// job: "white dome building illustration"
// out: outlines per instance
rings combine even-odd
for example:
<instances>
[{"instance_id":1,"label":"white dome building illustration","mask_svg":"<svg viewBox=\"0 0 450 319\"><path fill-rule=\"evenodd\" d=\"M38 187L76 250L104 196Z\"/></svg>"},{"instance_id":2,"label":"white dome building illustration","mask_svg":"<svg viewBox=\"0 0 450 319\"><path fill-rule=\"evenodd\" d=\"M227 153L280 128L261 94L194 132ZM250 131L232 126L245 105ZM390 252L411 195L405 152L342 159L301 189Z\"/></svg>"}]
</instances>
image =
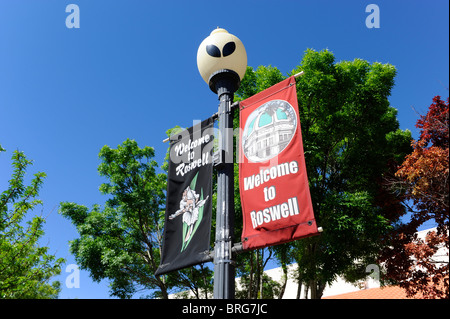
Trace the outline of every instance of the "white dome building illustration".
<instances>
[{"instance_id":1,"label":"white dome building illustration","mask_svg":"<svg viewBox=\"0 0 450 319\"><path fill-rule=\"evenodd\" d=\"M292 106L287 102L283 100L273 100L264 104L251 113L247 120L244 128L242 145L245 156L251 161L256 162L262 162L270 159L276 156L287 147L294 135L297 126L297 122L295 112Z\"/></svg>"}]
</instances>

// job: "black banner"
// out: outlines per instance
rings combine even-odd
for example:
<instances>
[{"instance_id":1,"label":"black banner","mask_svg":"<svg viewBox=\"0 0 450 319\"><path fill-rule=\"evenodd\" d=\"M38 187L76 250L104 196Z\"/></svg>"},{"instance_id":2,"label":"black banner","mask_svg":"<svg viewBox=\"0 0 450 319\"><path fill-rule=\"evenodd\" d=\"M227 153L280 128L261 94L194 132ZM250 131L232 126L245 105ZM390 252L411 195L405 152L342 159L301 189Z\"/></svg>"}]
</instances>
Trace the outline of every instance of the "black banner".
<instances>
[{"instance_id":1,"label":"black banner","mask_svg":"<svg viewBox=\"0 0 450 319\"><path fill-rule=\"evenodd\" d=\"M160 265L155 274L160 275L194 265L202 262L205 256L209 252L212 208L212 159L214 132L212 117L171 137L167 190L165 225L161 261Z\"/></svg>"}]
</instances>

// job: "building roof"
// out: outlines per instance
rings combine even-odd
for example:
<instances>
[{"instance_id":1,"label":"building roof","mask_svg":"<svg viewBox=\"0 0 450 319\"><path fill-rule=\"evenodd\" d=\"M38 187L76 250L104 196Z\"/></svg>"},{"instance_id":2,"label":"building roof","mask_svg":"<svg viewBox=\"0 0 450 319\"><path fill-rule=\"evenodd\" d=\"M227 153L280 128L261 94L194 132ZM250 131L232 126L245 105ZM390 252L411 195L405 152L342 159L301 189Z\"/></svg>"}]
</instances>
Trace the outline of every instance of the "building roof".
<instances>
[{"instance_id":1,"label":"building roof","mask_svg":"<svg viewBox=\"0 0 450 319\"><path fill-rule=\"evenodd\" d=\"M385 287L366 289L347 293L325 297L321 299L417 299L413 297L407 297L406 291L398 286L385 286Z\"/></svg>"}]
</instances>

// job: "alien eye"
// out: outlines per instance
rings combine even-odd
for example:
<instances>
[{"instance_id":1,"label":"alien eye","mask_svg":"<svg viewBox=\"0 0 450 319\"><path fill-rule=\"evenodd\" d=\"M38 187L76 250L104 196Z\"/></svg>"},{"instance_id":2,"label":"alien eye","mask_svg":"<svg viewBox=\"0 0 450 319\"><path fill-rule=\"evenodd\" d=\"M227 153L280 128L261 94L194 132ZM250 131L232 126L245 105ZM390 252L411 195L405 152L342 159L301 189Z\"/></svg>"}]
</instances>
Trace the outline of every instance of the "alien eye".
<instances>
[{"instance_id":1,"label":"alien eye","mask_svg":"<svg viewBox=\"0 0 450 319\"><path fill-rule=\"evenodd\" d=\"M224 57L231 55L235 50L236 48L235 42L228 42L223 48L222 52Z\"/></svg>"},{"instance_id":2,"label":"alien eye","mask_svg":"<svg viewBox=\"0 0 450 319\"><path fill-rule=\"evenodd\" d=\"M218 47L212 44L206 46L206 50L208 54L209 55L213 57L217 57L217 58L221 57L221 55L220 51Z\"/></svg>"}]
</instances>

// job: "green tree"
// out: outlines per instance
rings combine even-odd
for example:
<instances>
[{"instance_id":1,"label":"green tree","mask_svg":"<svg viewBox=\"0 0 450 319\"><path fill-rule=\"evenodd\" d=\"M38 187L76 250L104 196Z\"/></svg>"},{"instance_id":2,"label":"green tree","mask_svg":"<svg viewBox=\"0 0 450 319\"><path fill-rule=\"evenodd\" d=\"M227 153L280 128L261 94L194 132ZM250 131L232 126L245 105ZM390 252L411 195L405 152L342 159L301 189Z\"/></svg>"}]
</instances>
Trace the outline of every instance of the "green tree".
<instances>
[{"instance_id":1,"label":"green tree","mask_svg":"<svg viewBox=\"0 0 450 319\"><path fill-rule=\"evenodd\" d=\"M91 209L75 203L67 202L60 203L60 213L75 225L80 237L70 242L70 249L81 269L88 270L94 281L105 279L110 280L110 295L122 298L131 298L135 293L147 291L152 298L168 298L169 293L189 289L195 293L208 291L204 283L208 283L208 270L194 268L168 274L164 276L155 276L154 274L160 263L160 253L162 244L166 182L166 174L156 172L158 164L153 159L155 150L149 146L140 149L136 141L127 139L115 149L105 146L101 149L99 156L102 162L98 168L99 174L109 180L100 186L101 193L109 196L103 208L96 204Z\"/></svg>"},{"instance_id":2,"label":"green tree","mask_svg":"<svg viewBox=\"0 0 450 319\"><path fill-rule=\"evenodd\" d=\"M99 157L102 162L98 168L99 174L109 180L100 186L101 194L110 195L103 208L99 205L94 205L91 210L82 205L70 202L61 202L60 207L60 213L75 225L79 233L80 237L70 242L70 249L81 269L88 270L94 281L105 279L111 280L111 295L122 298L129 298L135 293L142 290L157 290L154 295L167 298L169 286L165 281L152 275L159 264L159 250L161 245L162 231L161 207L164 201L165 176L156 173L157 163L152 159L155 151L150 147L139 148L136 142L128 139L115 149L105 146L100 150Z\"/></svg>"},{"instance_id":3,"label":"green tree","mask_svg":"<svg viewBox=\"0 0 450 319\"><path fill-rule=\"evenodd\" d=\"M395 67L389 64L373 63L358 59L336 63L333 54L327 50L319 52L307 49L300 64L291 73L306 72L303 76L297 79L297 92L308 177L315 215L319 226L324 228L322 235L294 242L284 247L287 251L277 253L281 265L285 265L289 256L299 264L296 276L301 284L305 284L310 290L312 298L320 298L325 287L339 276L351 275L356 281L355 268L359 269L359 278L365 277L364 269L367 265L375 262L382 245L381 240L391 229L391 221L390 209L383 202L388 201L398 208L401 204L386 192L381 196L381 177L388 171L389 163L400 163L410 148L411 132L400 130L396 116L398 111L389 105L388 97L394 84ZM279 70L273 67L259 67L255 70L249 67L237 95L237 99L244 99L274 84L284 78ZM248 264L249 257L242 256L241 268ZM236 214L241 214L240 206L236 205Z\"/></svg>"},{"instance_id":4,"label":"green tree","mask_svg":"<svg viewBox=\"0 0 450 319\"><path fill-rule=\"evenodd\" d=\"M27 215L37 206L42 204L41 200L37 199L46 174L41 172L36 173L28 186L24 182L27 167L31 165L32 161L28 160L23 152L15 151L12 158L14 170L7 189L0 194L0 299L18 298L37 299L57 298L60 291L60 281L51 282L51 278L61 273L61 264L66 261L61 258L57 259L54 255L48 253L49 248L39 245L38 241L44 234L43 226L46 220L40 216L35 216L30 219ZM0 145L0 153L5 151Z\"/></svg>"}]
</instances>

